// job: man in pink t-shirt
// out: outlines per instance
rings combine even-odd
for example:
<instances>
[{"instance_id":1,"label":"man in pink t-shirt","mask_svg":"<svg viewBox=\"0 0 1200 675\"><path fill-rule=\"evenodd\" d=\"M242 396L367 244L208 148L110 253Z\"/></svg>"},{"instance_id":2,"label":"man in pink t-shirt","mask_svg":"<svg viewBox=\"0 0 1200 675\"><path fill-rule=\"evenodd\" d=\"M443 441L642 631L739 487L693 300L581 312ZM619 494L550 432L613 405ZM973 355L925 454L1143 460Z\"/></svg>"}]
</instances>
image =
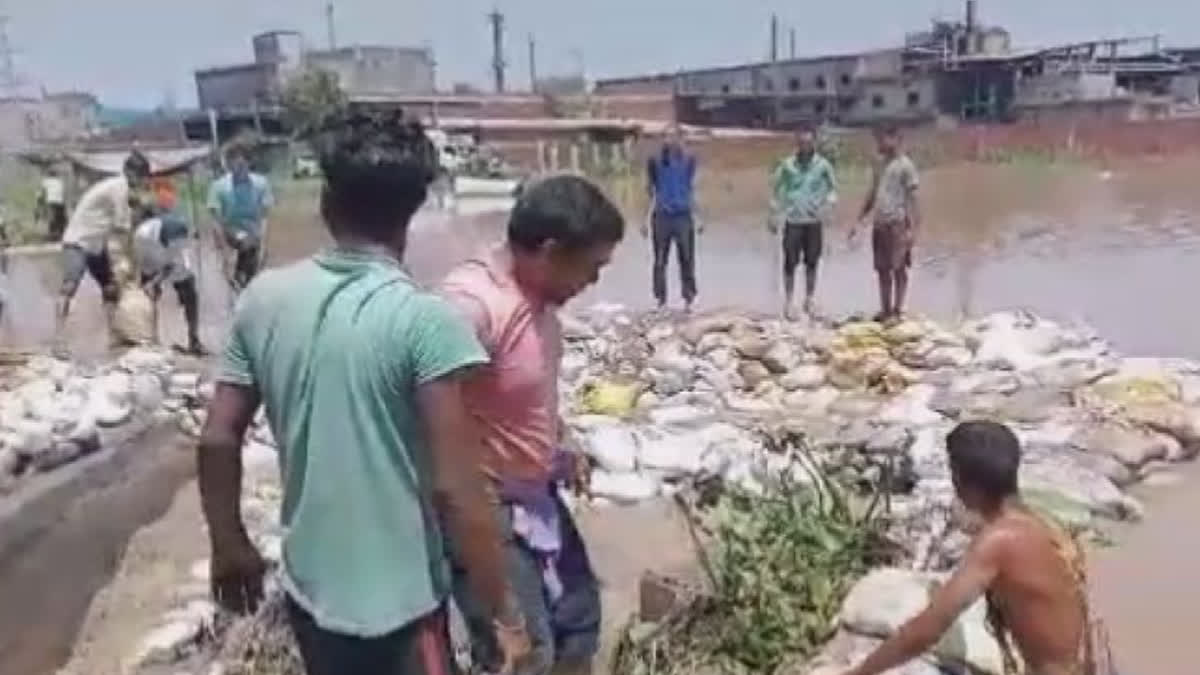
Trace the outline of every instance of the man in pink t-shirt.
<instances>
[{"instance_id":1,"label":"man in pink t-shirt","mask_svg":"<svg viewBox=\"0 0 1200 675\"><path fill-rule=\"evenodd\" d=\"M469 318L491 359L464 384L465 401L484 438L485 456L479 459L486 474L494 481L506 546L508 572L524 614L532 646L531 658L518 672L531 675L545 675L551 672L587 672L597 646L600 619L599 592L583 543L557 493L558 486L586 470L586 460L562 449L564 430L559 414L557 381L562 348L557 309L595 281L624 234L624 221L618 210L596 186L581 177L562 175L541 180L524 189L509 218L507 243L459 265L445 279L440 290ZM456 583L456 599L472 631L474 663L491 673L501 661L485 618L473 610L476 605L467 587Z\"/></svg>"}]
</instances>

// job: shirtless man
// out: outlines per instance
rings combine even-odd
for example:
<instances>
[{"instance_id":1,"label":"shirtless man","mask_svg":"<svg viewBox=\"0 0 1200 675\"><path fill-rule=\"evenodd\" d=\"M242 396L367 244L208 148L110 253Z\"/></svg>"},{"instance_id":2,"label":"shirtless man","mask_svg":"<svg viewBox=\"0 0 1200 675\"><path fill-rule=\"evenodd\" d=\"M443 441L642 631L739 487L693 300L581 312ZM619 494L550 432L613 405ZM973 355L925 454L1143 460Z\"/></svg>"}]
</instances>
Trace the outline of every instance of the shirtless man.
<instances>
[{"instance_id":1,"label":"shirtless man","mask_svg":"<svg viewBox=\"0 0 1200 675\"><path fill-rule=\"evenodd\" d=\"M928 607L902 627L863 662L845 675L877 675L899 666L930 649L963 611L985 595L989 601L989 620L1011 662L1010 638L1024 660L1027 675L1101 675L1096 669L1089 638L1085 578L1079 553L1069 536L1040 519L1021 503L1018 490L1019 442L1009 428L995 422L981 421L960 423L946 438L953 483L960 501L983 522L959 568L949 580L935 592Z\"/></svg>"}]
</instances>

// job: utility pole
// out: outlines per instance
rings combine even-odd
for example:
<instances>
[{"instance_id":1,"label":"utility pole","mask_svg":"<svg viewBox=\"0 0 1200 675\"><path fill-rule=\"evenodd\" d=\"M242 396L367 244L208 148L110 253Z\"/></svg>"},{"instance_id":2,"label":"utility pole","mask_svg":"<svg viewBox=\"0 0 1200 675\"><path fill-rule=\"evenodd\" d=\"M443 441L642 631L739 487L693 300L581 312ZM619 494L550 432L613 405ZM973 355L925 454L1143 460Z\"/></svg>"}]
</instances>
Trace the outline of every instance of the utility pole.
<instances>
[{"instance_id":1,"label":"utility pole","mask_svg":"<svg viewBox=\"0 0 1200 675\"><path fill-rule=\"evenodd\" d=\"M772 14L770 21L770 52L769 50L770 61L774 62L778 60L778 43L779 23L777 14Z\"/></svg>"},{"instance_id":2,"label":"utility pole","mask_svg":"<svg viewBox=\"0 0 1200 675\"><path fill-rule=\"evenodd\" d=\"M797 35L796 30L793 26L789 31L789 59L796 59L796 41Z\"/></svg>"},{"instance_id":3,"label":"utility pole","mask_svg":"<svg viewBox=\"0 0 1200 675\"><path fill-rule=\"evenodd\" d=\"M19 95L22 84L22 80L16 69L14 56L16 51L11 43L8 30L8 25L11 18L6 15L0 15L0 90L8 97L15 97Z\"/></svg>"},{"instance_id":4,"label":"utility pole","mask_svg":"<svg viewBox=\"0 0 1200 675\"><path fill-rule=\"evenodd\" d=\"M327 32L328 50L335 50L337 45L336 38L334 12L334 3L330 2L326 4L325 11L326 26Z\"/></svg>"},{"instance_id":5,"label":"utility pole","mask_svg":"<svg viewBox=\"0 0 1200 675\"><path fill-rule=\"evenodd\" d=\"M505 89L505 72L506 64L504 60L503 38L504 16L498 9L494 9L488 16L492 29L493 54L492 63L495 89L497 93L503 93Z\"/></svg>"},{"instance_id":6,"label":"utility pole","mask_svg":"<svg viewBox=\"0 0 1200 675\"><path fill-rule=\"evenodd\" d=\"M530 90L534 94L538 93L538 84L536 60L536 44L534 35L531 32L528 37L528 51Z\"/></svg>"}]
</instances>

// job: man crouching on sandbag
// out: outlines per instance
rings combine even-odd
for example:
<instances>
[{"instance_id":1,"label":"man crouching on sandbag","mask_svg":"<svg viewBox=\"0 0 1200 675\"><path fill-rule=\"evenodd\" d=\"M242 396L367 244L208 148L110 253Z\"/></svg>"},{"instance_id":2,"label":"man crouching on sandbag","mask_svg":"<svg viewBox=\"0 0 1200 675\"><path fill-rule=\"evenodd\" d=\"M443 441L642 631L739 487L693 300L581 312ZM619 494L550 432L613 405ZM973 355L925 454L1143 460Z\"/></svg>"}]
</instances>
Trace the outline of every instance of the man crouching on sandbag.
<instances>
[{"instance_id":1,"label":"man crouching on sandbag","mask_svg":"<svg viewBox=\"0 0 1200 675\"><path fill-rule=\"evenodd\" d=\"M86 271L100 287L111 344L118 346L121 341L114 331L114 320L121 289L132 284L134 271L132 253L133 214L151 201L148 190L150 170L149 160L135 149L125 160L122 174L97 181L82 196L73 212L63 236L62 259L63 279L57 311L56 342L60 352L64 345L66 324L71 302Z\"/></svg>"},{"instance_id":2,"label":"man crouching on sandbag","mask_svg":"<svg viewBox=\"0 0 1200 675\"><path fill-rule=\"evenodd\" d=\"M190 258L188 224L178 216L168 213L146 219L139 225L135 233L134 245L143 287L156 306L161 299L163 282L170 283L184 312L187 328L187 347L176 345L175 350L200 357L207 353L199 338L199 314L197 285ZM157 330L157 308L155 314L155 326Z\"/></svg>"}]
</instances>

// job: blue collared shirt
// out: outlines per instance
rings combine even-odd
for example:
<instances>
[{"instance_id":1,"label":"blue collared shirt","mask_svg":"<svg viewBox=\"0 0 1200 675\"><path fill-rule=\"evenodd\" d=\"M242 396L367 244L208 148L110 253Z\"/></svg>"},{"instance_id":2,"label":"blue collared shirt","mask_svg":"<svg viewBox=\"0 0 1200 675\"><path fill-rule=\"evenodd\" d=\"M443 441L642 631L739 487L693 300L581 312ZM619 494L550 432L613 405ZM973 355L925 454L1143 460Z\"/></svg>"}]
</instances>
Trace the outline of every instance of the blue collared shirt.
<instances>
[{"instance_id":1,"label":"blue collared shirt","mask_svg":"<svg viewBox=\"0 0 1200 675\"><path fill-rule=\"evenodd\" d=\"M648 176L655 200L655 212L664 215L686 215L691 213L693 205L693 187L696 170L696 158L679 151L664 150L650 159L648 165Z\"/></svg>"}]
</instances>

